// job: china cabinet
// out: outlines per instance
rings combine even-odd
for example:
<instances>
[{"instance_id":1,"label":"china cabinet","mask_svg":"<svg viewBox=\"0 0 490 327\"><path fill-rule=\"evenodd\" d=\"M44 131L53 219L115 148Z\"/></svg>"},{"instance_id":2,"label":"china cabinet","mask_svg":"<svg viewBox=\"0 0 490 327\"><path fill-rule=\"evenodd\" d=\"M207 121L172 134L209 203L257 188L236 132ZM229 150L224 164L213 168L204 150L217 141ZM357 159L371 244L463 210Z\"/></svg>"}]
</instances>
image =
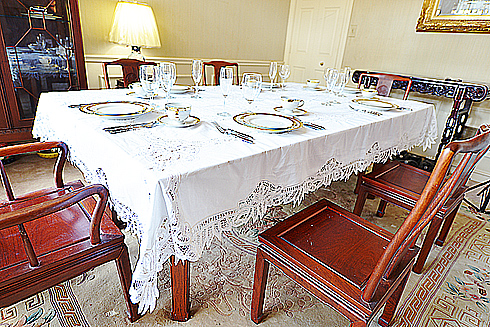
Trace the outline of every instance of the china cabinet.
<instances>
[{"instance_id":1,"label":"china cabinet","mask_svg":"<svg viewBox=\"0 0 490 327\"><path fill-rule=\"evenodd\" d=\"M87 85L78 4L77 0L1 0L0 6L0 143L15 142L32 139L31 131L36 111L37 103L41 92L86 89Z\"/></svg>"}]
</instances>

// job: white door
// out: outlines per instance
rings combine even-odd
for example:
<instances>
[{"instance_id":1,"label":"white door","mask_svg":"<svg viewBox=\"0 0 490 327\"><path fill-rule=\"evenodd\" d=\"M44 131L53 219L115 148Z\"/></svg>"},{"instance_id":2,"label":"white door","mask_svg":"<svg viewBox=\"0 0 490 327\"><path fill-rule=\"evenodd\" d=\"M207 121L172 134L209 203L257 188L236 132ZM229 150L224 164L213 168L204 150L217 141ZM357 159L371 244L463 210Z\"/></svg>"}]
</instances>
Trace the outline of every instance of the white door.
<instances>
[{"instance_id":1,"label":"white door","mask_svg":"<svg viewBox=\"0 0 490 327\"><path fill-rule=\"evenodd\" d=\"M291 4L287 37L286 45L285 62L290 65L291 73L289 81L300 82L304 82L308 79L318 79L323 81L323 70L327 67L333 67L340 68L345 47L353 4L353 0L292 0Z\"/></svg>"}]
</instances>

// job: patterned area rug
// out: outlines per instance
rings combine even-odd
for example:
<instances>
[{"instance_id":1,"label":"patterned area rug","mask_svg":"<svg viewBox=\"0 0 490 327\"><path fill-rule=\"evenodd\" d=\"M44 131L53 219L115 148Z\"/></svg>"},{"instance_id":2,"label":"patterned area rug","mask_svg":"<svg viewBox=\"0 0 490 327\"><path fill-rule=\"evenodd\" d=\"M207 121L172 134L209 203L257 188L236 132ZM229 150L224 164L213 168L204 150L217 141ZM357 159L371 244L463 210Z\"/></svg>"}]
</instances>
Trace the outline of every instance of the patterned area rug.
<instances>
[{"instance_id":1,"label":"patterned area rug","mask_svg":"<svg viewBox=\"0 0 490 327\"><path fill-rule=\"evenodd\" d=\"M351 179L348 183L340 182L311 194L296 208L287 205L270 208L266 218L257 225L245 227L226 234L221 240L215 240L200 261L191 265L191 303L192 317L187 323L179 323L169 320L171 305L169 267L165 267L159 278L160 297L155 311L143 317L132 326L255 326L249 318L257 233L322 198L327 198L351 210L355 200L352 191L355 179ZM477 215L463 208L459 212L445 246L433 248L422 275L412 274L395 317L394 326L488 326L490 322L490 301L488 297L490 290L490 224L486 222L490 217ZM78 326L122 326L131 325L126 317L125 308L115 265L108 263L72 280L59 285L10 307L0 309L0 327L41 326L65 327ZM348 321L339 314L313 297L272 266L268 282L265 308L269 315L260 326L348 326ZM407 212L389 205L385 218L377 218L374 214L377 201L368 201L362 216L391 231L397 230ZM128 234L127 239L132 262L136 263L137 251L137 241ZM370 326L378 326L374 321Z\"/></svg>"}]
</instances>

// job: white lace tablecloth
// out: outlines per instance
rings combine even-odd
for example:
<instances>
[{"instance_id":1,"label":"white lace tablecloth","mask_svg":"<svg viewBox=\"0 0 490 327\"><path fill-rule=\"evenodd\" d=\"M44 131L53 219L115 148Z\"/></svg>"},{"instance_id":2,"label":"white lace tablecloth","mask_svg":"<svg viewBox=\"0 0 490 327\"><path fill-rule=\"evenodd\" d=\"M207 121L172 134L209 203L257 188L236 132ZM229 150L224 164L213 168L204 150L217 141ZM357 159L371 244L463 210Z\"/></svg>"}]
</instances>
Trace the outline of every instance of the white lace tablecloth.
<instances>
[{"instance_id":1,"label":"white lace tablecloth","mask_svg":"<svg viewBox=\"0 0 490 327\"><path fill-rule=\"evenodd\" d=\"M176 95L171 101L184 101L192 105L192 115L201 118L200 124L187 128L175 128L159 125L150 129L141 129L114 135L104 132L101 128L126 123L86 114L67 106L73 104L120 100L138 100L126 94L128 90L95 90L43 93L40 98L32 134L44 141L59 140L67 143L70 149L70 159L91 183L102 183L110 189L111 200L120 218L128 223L128 228L140 238L140 255L133 277L131 292L133 302L140 304L140 311L153 310L158 294L157 275L170 255L190 261L198 261L204 248L215 236L219 238L222 232L263 217L268 207L289 203L299 204L306 194L337 180L347 179L351 174L365 170L372 162L383 162L398 152L420 145L426 147L435 142L437 134L436 118L433 106L425 103L392 99L387 100L414 111L398 110L385 111L379 116L352 110L348 105L353 96L337 97L305 88L298 84L288 84L286 91L263 91L251 106L242 98L238 87L234 87L225 107L219 87L206 87L200 92L201 98L196 99L186 95ZM304 128L285 134L270 134L253 130L235 123L231 117L245 111L276 113L274 107L280 106L280 95L295 95L305 100L304 108L309 113L298 118L306 122L314 122L327 128L323 131ZM210 122L214 120L222 125L253 136L256 144L248 144L232 136L220 134ZM156 118L158 114L151 113L139 118L134 122L147 121ZM325 106L321 102L336 99L340 104ZM166 101L157 98L153 103L161 109Z\"/></svg>"}]
</instances>

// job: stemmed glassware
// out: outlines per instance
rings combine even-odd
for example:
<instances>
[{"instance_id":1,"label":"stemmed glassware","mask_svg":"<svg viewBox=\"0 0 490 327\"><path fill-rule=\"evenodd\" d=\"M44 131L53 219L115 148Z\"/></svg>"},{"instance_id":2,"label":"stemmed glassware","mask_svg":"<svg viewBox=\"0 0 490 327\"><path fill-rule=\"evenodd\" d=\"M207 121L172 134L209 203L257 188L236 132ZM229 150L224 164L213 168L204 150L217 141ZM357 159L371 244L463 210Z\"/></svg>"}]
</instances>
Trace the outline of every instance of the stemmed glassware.
<instances>
[{"instance_id":1,"label":"stemmed glassware","mask_svg":"<svg viewBox=\"0 0 490 327\"><path fill-rule=\"evenodd\" d=\"M171 98L170 94L172 86L174 85L176 78L176 67L174 63L167 62L163 62L158 66L160 67L161 79L160 77L161 82L161 86L165 92L167 98Z\"/></svg>"},{"instance_id":2,"label":"stemmed glassware","mask_svg":"<svg viewBox=\"0 0 490 327\"><path fill-rule=\"evenodd\" d=\"M262 75L255 73L245 73L243 76L241 90L242 88L242 94L246 101L250 104L257 98L261 90L262 80Z\"/></svg>"},{"instance_id":3,"label":"stemmed glassware","mask_svg":"<svg viewBox=\"0 0 490 327\"><path fill-rule=\"evenodd\" d=\"M221 91L224 97L224 109L226 109L226 99L227 97L230 93L232 85L233 79L233 68L229 67L222 67L220 70L220 75L219 82Z\"/></svg>"},{"instance_id":4,"label":"stemmed glassware","mask_svg":"<svg viewBox=\"0 0 490 327\"><path fill-rule=\"evenodd\" d=\"M281 77L282 81L282 89L286 88L285 87L285 81L290 75L290 69L289 65L283 64L285 65L281 65L279 71L279 76Z\"/></svg>"},{"instance_id":5,"label":"stemmed glassware","mask_svg":"<svg viewBox=\"0 0 490 327\"><path fill-rule=\"evenodd\" d=\"M335 85L337 81L339 73L337 69L333 68L326 68L324 71L324 76L326 85L326 89L328 93L332 93Z\"/></svg>"},{"instance_id":6,"label":"stemmed glassware","mask_svg":"<svg viewBox=\"0 0 490 327\"><path fill-rule=\"evenodd\" d=\"M270 82L271 84L270 89L272 90L274 82L277 72L278 66L277 62L272 62L270 63L269 72Z\"/></svg>"},{"instance_id":7,"label":"stemmed glassware","mask_svg":"<svg viewBox=\"0 0 490 327\"><path fill-rule=\"evenodd\" d=\"M342 96L342 93L344 88L347 83L347 80L345 72L341 72L336 76L338 76L333 87L333 93L337 96Z\"/></svg>"},{"instance_id":8,"label":"stemmed glassware","mask_svg":"<svg viewBox=\"0 0 490 327\"><path fill-rule=\"evenodd\" d=\"M151 99L152 101L154 97L159 86L160 82L159 78L160 76L158 71L159 67L154 65L141 65L139 68L139 75L142 87L144 94Z\"/></svg>"},{"instance_id":9,"label":"stemmed glassware","mask_svg":"<svg viewBox=\"0 0 490 327\"><path fill-rule=\"evenodd\" d=\"M194 81L195 85L195 93L192 97L200 98L199 93L198 95L199 90L198 86L201 80L203 71L203 64L202 60L193 60L192 65L192 77Z\"/></svg>"}]
</instances>

